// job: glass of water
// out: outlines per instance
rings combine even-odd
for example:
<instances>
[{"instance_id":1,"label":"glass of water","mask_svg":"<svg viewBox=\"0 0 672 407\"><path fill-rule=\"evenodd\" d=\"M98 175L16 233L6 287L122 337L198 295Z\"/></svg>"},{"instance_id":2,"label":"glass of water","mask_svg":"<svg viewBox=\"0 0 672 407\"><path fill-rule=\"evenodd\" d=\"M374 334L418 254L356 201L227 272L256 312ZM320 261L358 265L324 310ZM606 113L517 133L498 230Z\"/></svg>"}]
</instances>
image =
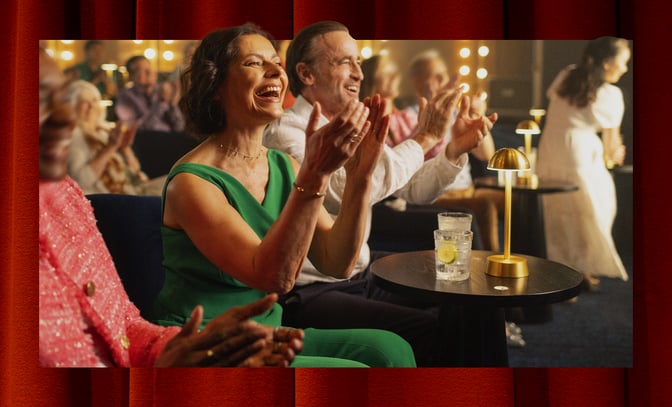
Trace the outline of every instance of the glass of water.
<instances>
[{"instance_id":1,"label":"glass of water","mask_svg":"<svg viewBox=\"0 0 672 407\"><path fill-rule=\"evenodd\" d=\"M469 278L471 252L473 236L473 232L469 230L444 230L438 229L434 231L435 253L436 279L440 280L461 281Z\"/></svg>"},{"instance_id":2,"label":"glass of water","mask_svg":"<svg viewBox=\"0 0 672 407\"><path fill-rule=\"evenodd\" d=\"M471 230L472 214L465 212L442 212L437 214L438 222L438 228L441 230Z\"/></svg>"}]
</instances>

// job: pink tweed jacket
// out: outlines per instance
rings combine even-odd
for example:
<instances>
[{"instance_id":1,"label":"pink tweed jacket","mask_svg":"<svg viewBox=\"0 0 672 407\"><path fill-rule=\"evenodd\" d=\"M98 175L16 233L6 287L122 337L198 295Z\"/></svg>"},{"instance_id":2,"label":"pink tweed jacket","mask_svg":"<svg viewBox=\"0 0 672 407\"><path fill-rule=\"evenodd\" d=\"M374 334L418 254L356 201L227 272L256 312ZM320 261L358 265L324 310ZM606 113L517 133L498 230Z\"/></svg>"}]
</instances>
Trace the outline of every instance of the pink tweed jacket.
<instances>
[{"instance_id":1,"label":"pink tweed jacket","mask_svg":"<svg viewBox=\"0 0 672 407\"><path fill-rule=\"evenodd\" d=\"M140 316L139 311L129 299L118 276L112 259L100 233L97 229L92 207L77 184L70 177L58 182L40 182L39 187L39 358L41 367L94 367L98 366L141 367L151 367L168 340L180 331L177 327L165 328L149 323Z\"/></svg>"}]
</instances>

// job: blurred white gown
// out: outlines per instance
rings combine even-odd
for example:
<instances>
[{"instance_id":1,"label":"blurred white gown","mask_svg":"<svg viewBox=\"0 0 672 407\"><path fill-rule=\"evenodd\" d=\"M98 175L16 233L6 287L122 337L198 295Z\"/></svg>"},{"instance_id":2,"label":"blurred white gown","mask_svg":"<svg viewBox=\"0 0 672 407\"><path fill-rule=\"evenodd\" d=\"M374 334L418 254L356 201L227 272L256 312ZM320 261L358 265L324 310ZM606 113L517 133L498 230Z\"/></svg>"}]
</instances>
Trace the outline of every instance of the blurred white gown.
<instances>
[{"instance_id":1,"label":"blurred white gown","mask_svg":"<svg viewBox=\"0 0 672 407\"><path fill-rule=\"evenodd\" d=\"M572 65L557 76L547 93L550 100L546 121L539 143L537 170L538 178L562 180L578 185L579 191L543 195L545 231L548 259L566 264L582 273L598 276L616 277L627 281L628 277L611 235L617 207L614 182L604 163L602 142L597 132L605 128L620 128L624 110L623 94L619 88L610 84L604 84L599 88L595 102L583 108L572 106L554 92Z\"/></svg>"}]
</instances>

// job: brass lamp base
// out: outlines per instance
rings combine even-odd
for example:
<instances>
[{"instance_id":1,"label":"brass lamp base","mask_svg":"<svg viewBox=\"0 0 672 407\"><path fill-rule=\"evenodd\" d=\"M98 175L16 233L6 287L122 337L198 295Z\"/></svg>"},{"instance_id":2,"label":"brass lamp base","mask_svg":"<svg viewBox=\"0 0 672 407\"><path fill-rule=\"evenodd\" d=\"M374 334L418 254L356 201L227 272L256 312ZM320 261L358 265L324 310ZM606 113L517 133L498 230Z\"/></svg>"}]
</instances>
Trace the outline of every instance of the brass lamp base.
<instances>
[{"instance_id":1,"label":"brass lamp base","mask_svg":"<svg viewBox=\"0 0 672 407\"><path fill-rule=\"evenodd\" d=\"M488 263L486 274L497 277L517 278L526 277L529 275L526 259L518 256L509 256L508 258L501 254L499 255L491 255L487 257Z\"/></svg>"}]
</instances>

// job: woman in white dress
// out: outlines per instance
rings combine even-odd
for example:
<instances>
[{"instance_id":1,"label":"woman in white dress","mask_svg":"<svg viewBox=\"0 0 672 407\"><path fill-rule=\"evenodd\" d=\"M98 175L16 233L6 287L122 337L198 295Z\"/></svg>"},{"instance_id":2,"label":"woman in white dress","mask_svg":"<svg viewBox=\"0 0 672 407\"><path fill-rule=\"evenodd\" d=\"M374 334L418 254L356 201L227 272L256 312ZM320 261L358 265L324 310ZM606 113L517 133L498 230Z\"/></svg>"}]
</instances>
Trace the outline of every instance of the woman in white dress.
<instances>
[{"instance_id":1,"label":"woman in white dress","mask_svg":"<svg viewBox=\"0 0 672 407\"><path fill-rule=\"evenodd\" d=\"M612 236L612 228L617 209L614 183L606 165L623 164L625 152L620 132L621 121L624 113L624 104L622 90L614 85L628 69L627 65L631 55L627 40L610 37L602 37L588 43L580 64L567 66L554 80L547 93L550 101L545 125L540 139L537 172L540 178L563 180L578 185L578 191L569 193L548 194L544 196L544 217L548 258L568 265L585 274L589 286L599 283L598 276L613 277L627 280L628 276L615 246Z\"/></svg>"}]
</instances>

